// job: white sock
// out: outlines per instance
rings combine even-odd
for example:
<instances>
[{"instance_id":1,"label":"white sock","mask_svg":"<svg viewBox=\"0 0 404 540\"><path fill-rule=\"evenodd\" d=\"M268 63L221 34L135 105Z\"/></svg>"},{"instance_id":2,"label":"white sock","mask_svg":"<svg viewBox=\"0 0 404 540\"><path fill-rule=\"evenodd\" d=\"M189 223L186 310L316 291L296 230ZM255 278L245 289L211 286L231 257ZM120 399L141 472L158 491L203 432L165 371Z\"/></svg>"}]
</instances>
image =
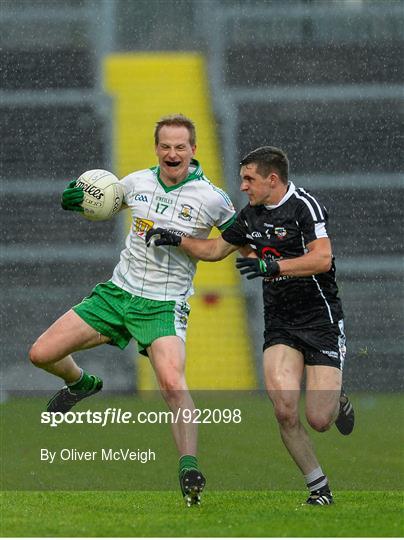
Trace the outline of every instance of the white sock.
<instances>
[{"instance_id":1,"label":"white sock","mask_svg":"<svg viewBox=\"0 0 404 540\"><path fill-rule=\"evenodd\" d=\"M69 383L67 383L67 386L72 386L76 384L82 380L84 372L83 369L80 368L81 375L80 376L76 381Z\"/></svg>"},{"instance_id":2,"label":"white sock","mask_svg":"<svg viewBox=\"0 0 404 540\"><path fill-rule=\"evenodd\" d=\"M318 467L311 472L307 475L305 475L305 480L308 488L310 492L316 491L327 486L328 482L328 478L323 472L321 467Z\"/></svg>"}]
</instances>

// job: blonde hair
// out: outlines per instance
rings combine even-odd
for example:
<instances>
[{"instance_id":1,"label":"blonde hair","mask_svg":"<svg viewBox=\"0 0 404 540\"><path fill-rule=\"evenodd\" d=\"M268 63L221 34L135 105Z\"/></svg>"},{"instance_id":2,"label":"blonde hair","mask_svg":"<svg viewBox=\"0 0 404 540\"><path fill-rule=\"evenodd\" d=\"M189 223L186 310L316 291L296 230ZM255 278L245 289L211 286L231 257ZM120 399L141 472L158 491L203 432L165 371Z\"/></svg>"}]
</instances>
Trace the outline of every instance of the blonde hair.
<instances>
[{"instance_id":1,"label":"blonde hair","mask_svg":"<svg viewBox=\"0 0 404 540\"><path fill-rule=\"evenodd\" d=\"M181 114L173 114L162 117L156 124L154 135L155 145L157 146L159 139L159 135L160 129L164 126L173 126L184 127L188 129L189 135L189 141L192 147L196 145L196 131L194 123L190 119L185 116Z\"/></svg>"}]
</instances>

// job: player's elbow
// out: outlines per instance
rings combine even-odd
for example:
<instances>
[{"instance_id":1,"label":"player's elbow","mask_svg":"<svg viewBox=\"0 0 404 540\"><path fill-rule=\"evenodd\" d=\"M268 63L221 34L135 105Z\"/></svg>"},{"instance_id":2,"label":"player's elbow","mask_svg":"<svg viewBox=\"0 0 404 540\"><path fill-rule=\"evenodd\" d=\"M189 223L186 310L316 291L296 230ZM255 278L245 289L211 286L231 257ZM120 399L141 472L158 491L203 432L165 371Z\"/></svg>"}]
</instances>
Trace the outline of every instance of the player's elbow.
<instances>
[{"instance_id":1,"label":"player's elbow","mask_svg":"<svg viewBox=\"0 0 404 540\"><path fill-rule=\"evenodd\" d=\"M323 271L327 272L331 269L332 265L332 254L328 254L326 258L325 265L325 270Z\"/></svg>"},{"instance_id":2,"label":"player's elbow","mask_svg":"<svg viewBox=\"0 0 404 540\"><path fill-rule=\"evenodd\" d=\"M318 273L323 273L327 272L331 269L332 265L332 257L331 253L322 253L318 261Z\"/></svg>"},{"instance_id":3,"label":"player's elbow","mask_svg":"<svg viewBox=\"0 0 404 540\"><path fill-rule=\"evenodd\" d=\"M210 260L217 262L215 261L220 261L227 257L227 253L218 252L220 253L218 253L213 254L213 256L214 258Z\"/></svg>"},{"instance_id":4,"label":"player's elbow","mask_svg":"<svg viewBox=\"0 0 404 540\"><path fill-rule=\"evenodd\" d=\"M210 253L206 253L194 255L196 258L202 261L207 262L215 262L220 260L224 258L225 257L221 257L217 254L213 252L208 252Z\"/></svg>"},{"instance_id":5,"label":"player's elbow","mask_svg":"<svg viewBox=\"0 0 404 540\"><path fill-rule=\"evenodd\" d=\"M228 254L228 252L227 252L222 249L212 246L209 250L203 253L199 258L204 261L211 262L216 262L224 259Z\"/></svg>"},{"instance_id":6,"label":"player's elbow","mask_svg":"<svg viewBox=\"0 0 404 540\"><path fill-rule=\"evenodd\" d=\"M205 255L204 257L200 257L201 262L202 261L209 262L215 262L220 261L226 257L226 255L218 255L214 253L210 253L209 255Z\"/></svg>"}]
</instances>

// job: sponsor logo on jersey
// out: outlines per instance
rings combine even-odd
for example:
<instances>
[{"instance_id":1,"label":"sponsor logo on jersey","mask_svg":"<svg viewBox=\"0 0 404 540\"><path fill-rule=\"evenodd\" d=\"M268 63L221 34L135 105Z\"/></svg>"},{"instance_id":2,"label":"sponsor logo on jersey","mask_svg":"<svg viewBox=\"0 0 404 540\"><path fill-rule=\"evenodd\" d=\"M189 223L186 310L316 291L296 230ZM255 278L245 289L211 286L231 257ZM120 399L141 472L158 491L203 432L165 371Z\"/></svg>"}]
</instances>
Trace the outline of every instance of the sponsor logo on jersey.
<instances>
[{"instance_id":1,"label":"sponsor logo on jersey","mask_svg":"<svg viewBox=\"0 0 404 540\"><path fill-rule=\"evenodd\" d=\"M251 235L254 238L262 237L262 234L261 233L257 231L253 231Z\"/></svg>"},{"instance_id":2,"label":"sponsor logo on jersey","mask_svg":"<svg viewBox=\"0 0 404 540\"><path fill-rule=\"evenodd\" d=\"M263 280L267 282L273 283L277 283L283 281L288 280L293 278L293 276L287 275L283 275L285 276L280 276L273 278L264 278Z\"/></svg>"},{"instance_id":3,"label":"sponsor logo on jersey","mask_svg":"<svg viewBox=\"0 0 404 540\"><path fill-rule=\"evenodd\" d=\"M181 236L185 237L189 236L186 232L175 229L167 229L168 231L173 233L179 236Z\"/></svg>"},{"instance_id":4,"label":"sponsor logo on jersey","mask_svg":"<svg viewBox=\"0 0 404 540\"><path fill-rule=\"evenodd\" d=\"M286 229L283 227L275 227L274 230L275 235L278 239L282 239L286 237L287 233Z\"/></svg>"},{"instance_id":5,"label":"sponsor logo on jersey","mask_svg":"<svg viewBox=\"0 0 404 540\"><path fill-rule=\"evenodd\" d=\"M192 217L193 219L192 213L193 207L189 205L185 204L182 204L181 206L181 210L178 215L179 218L185 221L191 221Z\"/></svg>"},{"instance_id":6,"label":"sponsor logo on jersey","mask_svg":"<svg viewBox=\"0 0 404 540\"><path fill-rule=\"evenodd\" d=\"M273 224L265 223L264 222L264 226L268 227L269 228L274 228L274 225Z\"/></svg>"},{"instance_id":7,"label":"sponsor logo on jersey","mask_svg":"<svg viewBox=\"0 0 404 540\"><path fill-rule=\"evenodd\" d=\"M135 201L148 202L148 199L146 195L142 194L137 194L135 197Z\"/></svg>"},{"instance_id":8,"label":"sponsor logo on jersey","mask_svg":"<svg viewBox=\"0 0 404 540\"><path fill-rule=\"evenodd\" d=\"M261 258L265 258L271 260L275 260L279 258L281 258L281 253L276 249L272 247L267 246L262 248L261 253Z\"/></svg>"},{"instance_id":9,"label":"sponsor logo on jersey","mask_svg":"<svg viewBox=\"0 0 404 540\"><path fill-rule=\"evenodd\" d=\"M143 237L144 237L147 231L153 227L154 223L153 221L147 219L141 218L134 218L133 223L133 230L138 236Z\"/></svg>"},{"instance_id":10,"label":"sponsor logo on jersey","mask_svg":"<svg viewBox=\"0 0 404 540\"><path fill-rule=\"evenodd\" d=\"M156 194L155 199L158 201L169 205L174 203L173 199L170 199L170 198L157 195Z\"/></svg>"}]
</instances>

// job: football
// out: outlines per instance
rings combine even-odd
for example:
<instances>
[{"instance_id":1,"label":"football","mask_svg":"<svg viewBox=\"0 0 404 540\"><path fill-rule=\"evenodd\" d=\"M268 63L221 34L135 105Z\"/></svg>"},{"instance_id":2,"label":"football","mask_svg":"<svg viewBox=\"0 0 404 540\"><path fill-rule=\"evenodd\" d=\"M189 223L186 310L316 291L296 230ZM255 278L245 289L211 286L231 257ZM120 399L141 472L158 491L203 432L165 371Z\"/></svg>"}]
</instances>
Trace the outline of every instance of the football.
<instances>
[{"instance_id":1,"label":"football","mask_svg":"<svg viewBox=\"0 0 404 540\"><path fill-rule=\"evenodd\" d=\"M120 209L122 205L124 193L123 188L118 179L115 175L108 171L99 169L85 171L76 182L76 187L81 187L84 192L84 199L81 204L84 210L83 216L90 221L103 221L112 218Z\"/></svg>"}]
</instances>

